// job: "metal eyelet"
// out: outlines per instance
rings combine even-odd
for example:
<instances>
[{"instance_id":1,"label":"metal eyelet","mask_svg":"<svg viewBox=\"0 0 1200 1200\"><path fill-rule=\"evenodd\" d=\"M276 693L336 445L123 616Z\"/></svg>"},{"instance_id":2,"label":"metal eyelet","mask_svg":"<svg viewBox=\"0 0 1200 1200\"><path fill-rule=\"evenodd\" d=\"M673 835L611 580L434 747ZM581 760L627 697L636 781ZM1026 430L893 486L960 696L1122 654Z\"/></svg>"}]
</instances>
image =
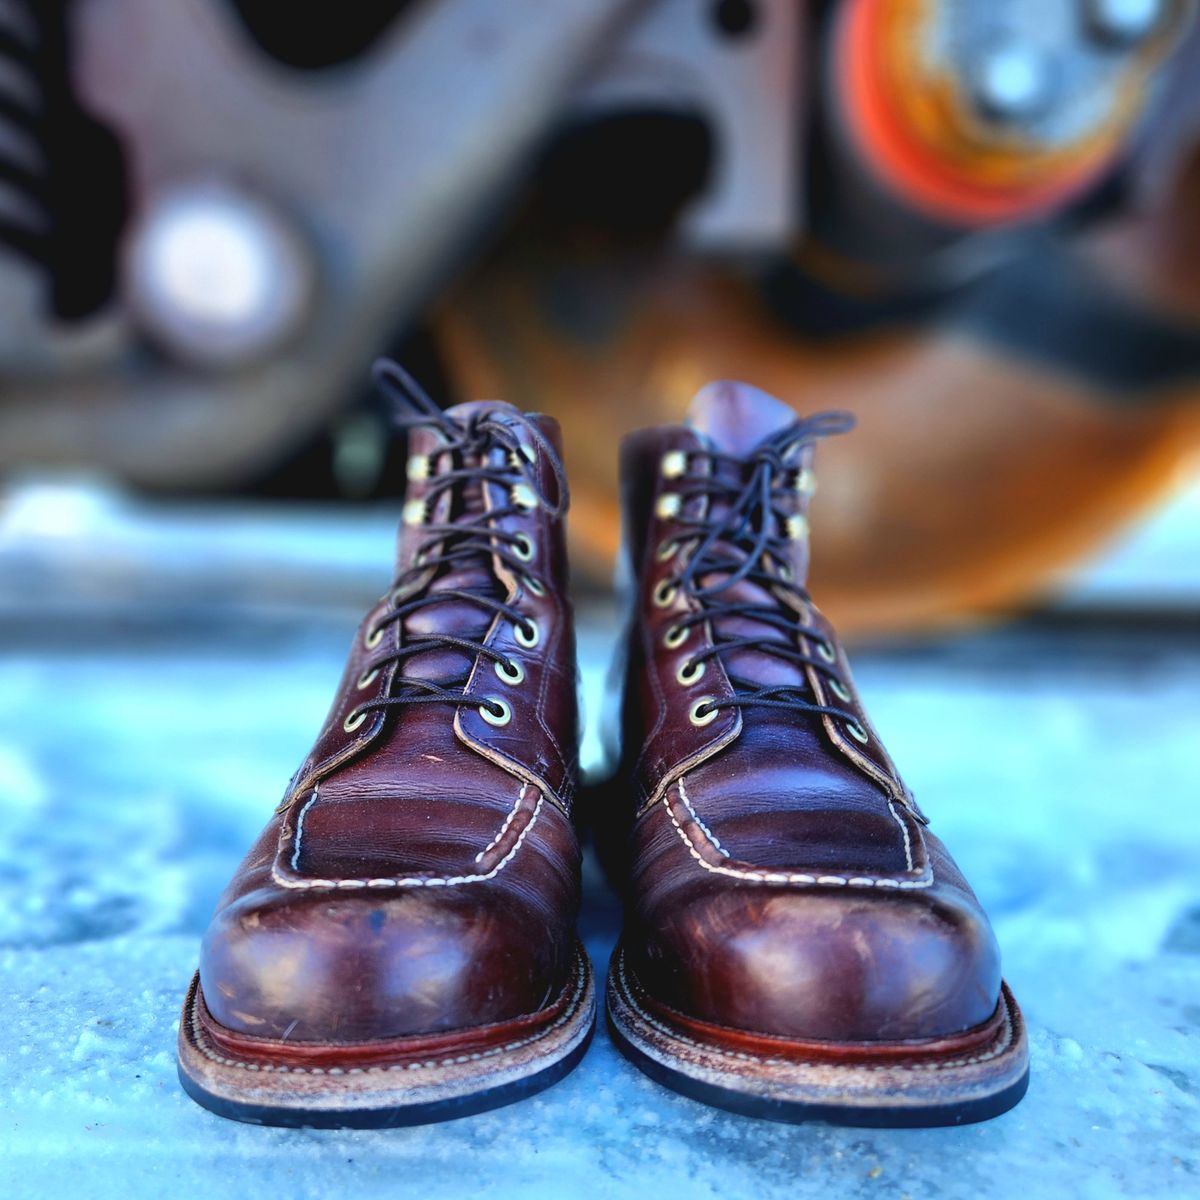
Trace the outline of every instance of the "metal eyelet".
<instances>
[{"instance_id":1,"label":"metal eyelet","mask_svg":"<svg viewBox=\"0 0 1200 1200\"><path fill-rule=\"evenodd\" d=\"M686 641L690 631L689 626L673 625L668 628L663 637L663 645L668 649L675 650Z\"/></svg>"},{"instance_id":2,"label":"metal eyelet","mask_svg":"<svg viewBox=\"0 0 1200 1200\"><path fill-rule=\"evenodd\" d=\"M803 494L810 495L815 492L816 484L814 473L811 469L804 468L797 472L794 484L795 491Z\"/></svg>"},{"instance_id":3,"label":"metal eyelet","mask_svg":"<svg viewBox=\"0 0 1200 1200\"><path fill-rule=\"evenodd\" d=\"M674 493L663 493L658 498L655 505L655 514L662 519L669 519L677 516L680 511L682 503L680 496Z\"/></svg>"},{"instance_id":4,"label":"metal eyelet","mask_svg":"<svg viewBox=\"0 0 1200 1200\"><path fill-rule=\"evenodd\" d=\"M679 546L673 539L665 539L658 547L656 553L656 561L663 562L669 560L678 552Z\"/></svg>"},{"instance_id":5,"label":"metal eyelet","mask_svg":"<svg viewBox=\"0 0 1200 1200\"><path fill-rule=\"evenodd\" d=\"M360 712L350 714L343 722L343 728L345 732L350 733L358 729L365 721L368 715L367 711L358 711Z\"/></svg>"},{"instance_id":6,"label":"metal eyelet","mask_svg":"<svg viewBox=\"0 0 1200 1200\"><path fill-rule=\"evenodd\" d=\"M358 690L362 690L370 686L378 677L380 673L380 668L376 667L365 673L360 676L355 685Z\"/></svg>"},{"instance_id":7,"label":"metal eyelet","mask_svg":"<svg viewBox=\"0 0 1200 1200\"><path fill-rule=\"evenodd\" d=\"M427 508L426 501L421 499L414 499L406 502L402 511L402 519L404 524L410 526L420 526L425 523L427 515Z\"/></svg>"},{"instance_id":8,"label":"metal eyelet","mask_svg":"<svg viewBox=\"0 0 1200 1200\"><path fill-rule=\"evenodd\" d=\"M538 504L538 499L536 493L528 484L519 483L512 486L510 490L510 498L512 503L523 510L530 511L536 508Z\"/></svg>"},{"instance_id":9,"label":"metal eyelet","mask_svg":"<svg viewBox=\"0 0 1200 1200\"><path fill-rule=\"evenodd\" d=\"M383 637L384 631L382 626L377 626L373 629L368 631L364 638L364 644L367 649L374 649L379 645Z\"/></svg>"},{"instance_id":10,"label":"metal eyelet","mask_svg":"<svg viewBox=\"0 0 1200 1200\"><path fill-rule=\"evenodd\" d=\"M519 622L513 625L514 638L522 647L531 648L537 646L540 640L540 628L537 621L528 617L524 622Z\"/></svg>"},{"instance_id":11,"label":"metal eyelet","mask_svg":"<svg viewBox=\"0 0 1200 1200\"><path fill-rule=\"evenodd\" d=\"M777 575L779 579L785 582L792 582L795 577L795 572L792 564L785 562L779 562L777 566Z\"/></svg>"},{"instance_id":12,"label":"metal eyelet","mask_svg":"<svg viewBox=\"0 0 1200 1200\"><path fill-rule=\"evenodd\" d=\"M684 686L690 686L695 683L705 674L706 662L695 662L690 660L681 664L677 670L676 675L677 682Z\"/></svg>"},{"instance_id":13,"label":"metal eyelet","mask_svg":"<svg viewBox=\"0 0 1200 1200\"><path fill-rule=\"evenodd\" d=\"M869 736L864 728L856 721L854 722L848 722L846 728L851 737L862 744L867 744L869 741Z\"/></svg>"},{"instance_id":14,"label":"metal eyelet","mask_svg":"<svg viewBox=\"0 0 1200 1200\"><path fill-rule=\"evenodd\" d=\"M685 452L680 450L671 450L664 454L660 461L660 470L663 477L671 479L678 478L684 474L687 468L687 456Z\"/></svg>"},{"instance_id":15,"label":"metal eyelet","mask_svg":"<svg viewBox=\"0 0 1200 1200\"><path fill-rule=\"evenodd\" d=\"M817 645L817 654L824 660L829 663L833 663L837 661L837 656L836 652L828 642L820 641Z\"/></svg>"},{"instance_id":16,"label":"metal eyelet","mask_svg":"<svg viewBox=\"0 0 1200 1200\"><path fill-rule=\"evenodd\" d=\"M510 705L498 698L488 697L479 705L479 711L484 720L490 724L498 727L507 725L512 717L512 710ZM498 714L493 711L494 707L501 710Z\"/></svg>"},{"instance_id":17,"label":"metal eyelet","mask_svg":"<svg viewBox=\"0 0 1200 1200\"><path fill-rule=\"evenodd\" d=\"M514 686L519 684L525 680L525 671L521 663L515 660L511 660L506 664L504 660L496 660L494 664L494 670L499 679L506 683ZM511 674L508 669L511 665Z\"/></svg>"},{"instance_id":18,"label":"metal eyelet","mask_svg":"<svg viewBox=\"0 0 1200 1200\"><path fill-rule=\"evenodd\" d=\"M523 584L531 594L541 597L546 595L546 589L545 585L535 578L527 575L523 577Z\"/></svg>"},{"instance_id":19,"label":"metal eyelet","mask_svg":"<svg viewBox=\"0 0 1200 1200\"><path fill-rule=\"evenodd\" d=\"M431 464L427 455L413 455L408 458L406 464L406 476L409 481L418 482L427 480L431 472Z\"/></svg>"},{"instance_id":20,"label":"metal eyelet","mask_svg":"<svg viewBox=\"0 0 1200 1200\"><path fill-rule=\"evenodd\" d=\"M838 679L830 679L828 683L829 688L838 698L844 702L850 702L852 698L849 690Z\"/></svg>"},{"instance_id":21,"label":"metal eyelet","mask_svg":"<svg viewBox=\"0 0 1200 1200\"><path fill-rule=\"evenodd\" d=\"M795 514L787 518L786 523L787 536L794 541L802 540L807 537L809 529L807 518L803 515Z\"/></svg>"},{"instance_id":22,"label":"metal eyelet","mask_svg":"<svg viewBox=\"0 0 1200 1200\"><path fill-rule=\"evenodd\" d=\"M669 606L674 602L678 589L676 584L668 579L660 581L653 591L653 602L657 607L664 608Z\"/></svg>"},{"instance_id":23,"label":"metal eyelet","mask_svg":"<svg viewBox=\"0 0 1200 1200\"><path fill-rule=\"evenodd\" d=\"M715 719L719 711L715 706L714 698L706 696L696 701L689 710L689 719L694 726L705 726ZM709 711L701 715L700 710L707 706Z\"/></svg>"},{"instance_id":24,"label":"metal eyelet","mask_svg":"<svg viewBox=\"0 0 1200 1200\"><path fill-rule=\"evenodd\" d=\"M526 533L516 533L512 547L513 553L522 562L532 561L534 554L534 546L531 538Z\"/></svg>"}]
</instances>

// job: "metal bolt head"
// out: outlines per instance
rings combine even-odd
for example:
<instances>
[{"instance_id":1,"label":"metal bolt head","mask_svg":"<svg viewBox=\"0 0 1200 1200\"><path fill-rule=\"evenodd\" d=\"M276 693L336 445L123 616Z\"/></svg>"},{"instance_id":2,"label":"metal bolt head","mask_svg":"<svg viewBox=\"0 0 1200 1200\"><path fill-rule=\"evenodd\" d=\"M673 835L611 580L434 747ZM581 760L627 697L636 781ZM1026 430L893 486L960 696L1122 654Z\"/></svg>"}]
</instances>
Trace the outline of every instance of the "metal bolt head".
<instances>
[{"instance_id":1,"label":"metal bolt head","mask_svg":"<svg viewBox=\"0 0 1200 1200\"><path fill-rule=\"evenodd\" d=\"M311 308L317 280L311 252L287 217L264 198L232 184L205 180L174 186L153 197L131 231L125 261L124 295L144 332L174 358L204 367L235 367L264 358L297 333Z\"/></svg>"},{"instance_id":2,"label":"metal bolt head","mask_svg":"<svg viewBox=\"0 0 1200 1200\"><path fill-rule=\"evenodd\" d=\"M1050 67L1045 55L1035 46L1015 42L996 46L978 59L972 71L971 85L975 102L986 117L1017 123L1032 116L1044 107L1050 91Z\"/></svg>"},{"instance_id":3,"label":"metal bolt head","mask_svg":"<svg viewBox=\"0 0 1200 1200\"><path fill-rule=\"evenodd\" d=\"M1103 41L1119 46L1131 46L1146 39L1160 28L1170 0L1087 0L1087 14L1090 28Z\"/></svg>"}]
</instances>

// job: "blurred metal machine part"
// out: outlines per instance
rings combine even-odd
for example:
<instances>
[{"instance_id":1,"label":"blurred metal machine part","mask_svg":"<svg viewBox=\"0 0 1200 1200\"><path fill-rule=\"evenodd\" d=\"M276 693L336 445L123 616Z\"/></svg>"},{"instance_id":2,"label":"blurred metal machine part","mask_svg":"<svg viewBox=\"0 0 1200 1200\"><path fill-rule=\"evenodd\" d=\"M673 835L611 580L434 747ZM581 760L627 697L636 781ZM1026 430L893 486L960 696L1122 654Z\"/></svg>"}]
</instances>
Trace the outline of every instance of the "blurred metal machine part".
<instances>
[{"instance_id":1,"label":"blurred metal machine part","mask_svg":"<svg viewBox=\"0 0 1200 1200\"><path fill-rule=\"evenodd\" d=\"M262 359L299 335L315 299L315 263L294 226L269 204L245 190L222 183L199 183L161 191L134 226L127 243L126 298L141 328L171 356L198 366L228 367Z\"/></svg>"},{"instance_id":2,"label":"blurred metal machine part","mask_svg":"<svg viewBox=\"0 0 1200 1200\"><path fill-rule=\"evenodd\" d=\"M230 5L206 0L78 0L69 7L77 88L88 108L118 134L126 156L134 231L151 229L164 196L218 184L243 205L269 204L303 239L316 259L318 287L304 337L246 370L213 375L193 363L227 364L232 345L254 351L256 338L232 329L221 335L162 309L149 317L151 339L172 353L151 354L139 324L148 313L122 293L111 299L123 336L107 340L104 360L80 369L30 374L19 361L5 363L0 416L0 469L21 462L96 462L138 483L164 487L235 484L317 431L342 405L364 362L428 301L563 105L580 72L632 0L564 0L551 6L528 0L497 6L484 0L455 0L412 6L365 56L317 78L280 68L256 47ZM161 270L140 265L137 247L131 253L135 297L144 302L162 298ZM303 307L284 293L281 312Z\"/></svg>"},{"instance_id":3,"label":"blurred metal machine part","mask_svg":"<svg viewBox=\"0 0 1200 1200\"><path fill-rule=\"evenodd\" d=\"M18 219L40 195L19 155L40 151L39 87L75 113L51 164L90 137L105 188L55 186L46 195L86 197L83 217L48 258L0 247L0 470L35 462L97 465L142 486L234 488L255 480L341 419L364 361L419 318L431 322L449 381L473 394L499 393L558 413L577 447L576 554L602 579L615 536L612 449L622 424L646 422L645 396L669 422L699 376L743 375L807 408L813 389L864 412L860 463L838 466L846 494L817 502L824 556L815 567L839 623L852 630L917 622L1016 596L1159 489L1193 434L1176 408L1101 409L1096 398L1174 399L1195 389L1104 384L1076 369L1077 336L1046 365L1016 337L987 350L988 321L952 333L911 302L954 293L991 322L1027 305L989 282L996 262L1032 260L1023 228L1075 213L1102 180L1151 202L1145 217L1071 246L1159 320L1185 368L1199 321L1183 250L1176 177L1196 145L1199 98L1161 67L1196 6L1188 0L823 0L729 0L414 1L373 4L354 30L332 5L322 17L346 34L297 52L271 35L296 27L295 14L245 0L0 0L0 158L0 217ZM508 201L540 149L621 115L634 122L662 112L697 120L707 149L669 235L622 246L568 212L523 212ZM585 171L591 205L642 203L656 164L617 156ZM983 480L1010 470L1042 480L1067 453L1050 515L995 503ZM859 333L882 312L909 331L825 345L825 322ZM880 551L905 558L889 568L892 593L874 594L859 565ZM59 14L55 71L32 48L46 14ZM815 290L798 302L764 285L764 263ZM1173 99L1147 129L1136 125L1163 76ZM60 297L62 282L83 279L85 295ZM122 185L129 195L122 222L111 214Z\"/></svg>"}]
</instances>

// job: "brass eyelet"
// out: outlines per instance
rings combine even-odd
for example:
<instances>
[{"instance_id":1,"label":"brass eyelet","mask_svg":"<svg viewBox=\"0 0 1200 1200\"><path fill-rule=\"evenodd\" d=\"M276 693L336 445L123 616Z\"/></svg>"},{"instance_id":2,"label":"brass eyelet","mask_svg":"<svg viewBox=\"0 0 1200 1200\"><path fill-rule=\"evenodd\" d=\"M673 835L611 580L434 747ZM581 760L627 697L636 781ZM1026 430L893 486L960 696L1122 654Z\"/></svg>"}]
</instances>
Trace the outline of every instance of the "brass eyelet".
<instances>
[{"instance_id":1,"label":"brass eyelet","mask_svg":"<svg viewBox=\"0 0 1200 1200\"><path fill-rule=\"evenodd\" d=\"M809 528L807 518L799 513L788 517L785 524L788 538L794 541L800 541L807 537Z\"/></svg>"},{"instance_id":2,"label":"brass eyelet","mask_svg":"<svg viewBox=\"0 0 1200 1200\"><path fill-rule=\"evenodd\" d=\"M365 673L360 676L355 685L358 690L363 690L370 686L378 677L380 673L380 668L376 667Z\"/></svg>"},{"instance_id":3,"label":"brass eyelet","mask_svg":"<svg viewBox=\"0 0 1200 1200\"><path fill-rule=\"evenodd\" d=\"M382 626L377 626L373 629L368 631L364 638L364 646L368 649L374 649L379 645L383 637L384 631Z\"/></svg>"},{"instance_id":4,"label":"brass eyelet","mask_svg":"<svg viewBox=\"0 0 1200 1200\"><path fill-rule=\"evenodd\" d=\"M534 554L534 546L531 538L526 533L517 533L512 548L514 555L522 562L532 561Z\"/></svg>"},{"instance_id":5,"label":"brass eyelet","mask_svg":"<svg viewBox=\"0 0 1200 1200\"><path fill-rule=\"evenodd\" d=\"M511 659L507 665L503 660L498 660L494 662L494 671L501 681L511 685L518 685L525 680L525 670L519 661ZM512 669L511 674L508 669L510 665Z\"/></svg>"},{"instance_id":6,"label":"brass eyelet","mask_svg":"<svg viewBox=\"0 0 1200 1200\"><path fill-rule=\"evenodd\" d=\"M524 483L519 483L512 486L510 490L510 498L512 503L523 510L530 511L536 508L538 504L538 498L532 487Z\"/></svg>"},{"instance_id":7,"label":"brass eyelet","mask_svg":"<svg viewBox=\"0 0 1200 1200\"><path fill-rule=\"evenodd\" d=\"M531 576L527 575L523 577L523 584L530 593L536 596L541 597L546 595L546 587L541 581Z\"/></svg>"},{"instance_id":8,"label":"brass eyelet","mask_svg":"<svg viewBox=\"0 0 1200 1200\"><path fill-rule=\"evenodd\" d=\"M678 478L684 474L687 468L687 454L680 450L672 450L665 453L660 460L660 470L663 477L671 479Z\"/></svg>"},{"instance_id":9,"label":"brass eyelet","mask_svg":"<svg viewBox=\"0 0 1200 1200\"><path fill-rule=\"evenodd\" d=\"M869 736L864 728L856 721L847 723L846 728L851 737L862 744L867 744L869 740Z\"/></svg>"},{"instance_id":10,"label":"brass eyelet","mask_svg":"<svg viewBox=\"0 0 1200 1200\"><path fill-rule=\"evenodd\" d=\"M655 505L655 514L661 519L669 519L679 515L682 503L680 496L674 493L663 493L658 498Z\"/></svg>"},{"instance_id":11,"label":"brass eyelet","mask_svg":"<svg viewBox=\"0 0 1200 1200\"><path fill-rule=\"evenodd\" d=\"M420 482L428 479L431 472L431 463L429 457L425 455L412 455L406 461L406 476L409 481Z\"/></svg>"},{"instance_id":12,"label":"brass eyelet","mask_svg":"<svg viewBox=\"0 0 1200 1200\"><path fill-rule=\"evenodd\" d=\"M416 527L424 524L427 518L427 510L426 501L421 499L413 499L406 502L402 511L402 520L405 525Z\"/></svg>"},{"instance_id":13,"label":"brass eyelet","mask_svg":"<svg viewBox=\"0 0 1200 1200\"><path fill-rule=\"evenodd\" d=\"M679 546L673 539L666 539L659 544L656 553L656 561L663 562L669 560L678 552Z\"/></svg>"},{"instance_id":14,"label":"brass eyelet","mask_svg":"<svg viewBox=\"0 0 1200 1200\"><path fill-rule=\"evenodd\" d=\"M526 648L532 648L538 645L540 638L540 627L537 621L527 617L525 621L515 623L513 627L514 637L518 644Z\"/></svg>"},{"instance_id":15,"label":"brass eyelet","mask_svg":"<svg viewBox=\"0 0 1200 1200\"><path fill-rule=\"evenodd\" d=\"M653 602L657 607L664 608L670 606L674 601L678 590L677 585L667 578L657 584L653 593Z\"/></svg>"},{"instance_id":16,"label":"brass eyelet","mask_svg":"<svg viewBox=\"0 0 1200 1200\"><path fill-rule=\"evenodd\" d=\"M681 664L677 670L676 675L677 682L684 686L690 686L695 683L705 674L706 662L695 662L690 660Z\"/></svg>"},{"instance_id":17,"label":"brass eyelet","mask_svg":"<svg viewBox=\"0 0 1200 1200\"><path fill-rule=\"evenodd\" d=\"M829 663L833 663L837 661L837 656L836 652L828 642L821 641L817 643L817 653L823 660Z\"/></svg>"},{"instance_id":18,"label":"brass eyelet","mask_svg":"<svg viewBox=\"0 0 1200 1200\"><path fill-rule=\"evenodd\" d=\"M507 725L512 717L512 710L510 705L498 698L488 697L479 706L479 711L484 720L490 724L499 727ZM498 714L492 711L495 707L501 710Z\"/></svg>"},{"instance_id":19,"label":"brass eyelet","mask_svg":"<svg viewBox=\"0 0 1200 1200\"><path fill-rule=\"evenodd\" d=\"M714 698L705 696L694 702L689 711L689 719L694 726L705 726L715 719L719 711L715 706ZM708 712L701 715L700 710L708 706Z\"/></svg>"},{"instance_id":20,"label":"brass eyelet","mask_svg":"<svg viewBox=\"0 0 1200 1200\"><path fill-rule=\"evenodd\" d=\"M351 733L358 729L365 721L368 715L367 711L358 711L360 712L350 714L343 722L343 728L345 732Z\"/></svg>"},{"instance_id":21,"label":"brass eyelet","mask_svg":"<svg viewBox=\"0 0 1200 1200\"><path fill-rule=\"evenodd\" d=\"M852 698L849 690L838 679L830 679L828 683L829 688L838 698L844 702L850 702Z\"/></svg>"},{"instance_id":22,"label":"brass eyelet","mask_svg":"<svg viewBox=\"0 0 1200 1200\"><path fill-rule=\"evenodd\" d=\"M663 637L663 645L668 649L672 650L676 649L686 641L690 631L689 626L671 625L666 631Z\"/></svg>"}]
</instances>

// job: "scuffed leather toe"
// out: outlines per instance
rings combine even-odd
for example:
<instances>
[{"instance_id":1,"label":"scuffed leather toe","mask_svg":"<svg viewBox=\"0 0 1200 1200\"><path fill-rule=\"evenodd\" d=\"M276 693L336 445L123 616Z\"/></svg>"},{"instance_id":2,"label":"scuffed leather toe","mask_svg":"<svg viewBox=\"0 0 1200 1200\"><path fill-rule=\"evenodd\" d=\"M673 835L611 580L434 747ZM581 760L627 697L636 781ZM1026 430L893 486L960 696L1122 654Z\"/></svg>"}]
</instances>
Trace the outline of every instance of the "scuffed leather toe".
<instances>
[{"instance_id":1,"label":"scuffed leather toe","mask_svg":"<svg viewBox=\"0 0 1200 1200\"><path fill-rule=\"evenodd\" d=\"M938 895L851 893L760 888L707 888L661 912L633 956L637 974L654 998L688 1016L750 1032L801 1040L896 1042L955 1034L986 1021L996 1008L1000 987L999 951L986 919L969 897L948 891Z\"/></svg>"},{"instance_id":2,"label":"scuffed leather toe","mask_svg":"<svg viewBox=\"0 0 1200 1200\"><path fill-rule=\"evenodd\" d=\"M529 937L528 930L545 915L529 913L518 899L497 889L485 897L482 889L414 888L388 894L340 896L319 892L297 895L258 890L242 897L218 913L203 942L200 969L201 985L207 1008L217 1022L233 1031L271 1039L326 1043L372 1041L486 1025L535 1012L561 988L569 966L559 947L570 947L569 938Z\"/></svg>"}]
</instances>

